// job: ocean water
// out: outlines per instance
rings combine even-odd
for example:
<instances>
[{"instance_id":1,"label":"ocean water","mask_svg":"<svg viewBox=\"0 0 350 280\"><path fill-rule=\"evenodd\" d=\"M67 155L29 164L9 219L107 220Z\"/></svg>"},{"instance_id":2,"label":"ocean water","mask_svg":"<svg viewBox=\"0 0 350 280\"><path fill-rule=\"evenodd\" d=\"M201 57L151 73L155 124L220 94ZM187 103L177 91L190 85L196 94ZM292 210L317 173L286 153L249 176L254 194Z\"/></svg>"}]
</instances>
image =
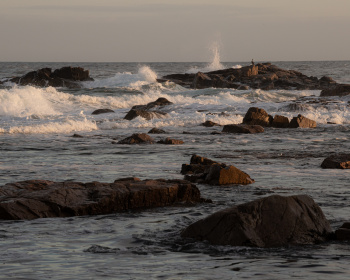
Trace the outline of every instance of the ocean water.
<instances>
[{"instance_id":1,"label":"ocean water","mask_svg":"<svg viewBox=\"0 0 350 280\"><path fill-rule=\"evenodd\" d=\"M193 153L221 162L234 165L249 174L257 182L247 186L214 186L198 185L203 197L212 199L214 203L197 205L193 207L168 207L99 216L47 219L28 221L0 221L0 279L291 279L349 279L350 244L345 242L331 242L319 245L262 249L243 247L213 246L205 242L187 243L180 238L180 231L193 222L221 209L273 194L289 195L308 194L319 204L334 229L349 220L350 170L327 170L320 167L324 158L335 153L349 152L350 114L350 96L319 98L320 91L300 90L242 90L212 88L199 90L187 89L170 82L157 83L156 79L168 74L214 70L222 68L246 66L249 62L221 62L218 52L211 63L0 63L0 80L45 67L79 66L89 70L95 81L82 83L82 89L52 88L40 88L10 84L0 85L0 184L32 179L43 179L57 181L92 181L111 182L118 178L134 176L144 179L181 179L181 164L188 163ZM199 125L208 119L223 125L241 122L246 111L252 106L263 108L271 115L280 114L291 118L300 114L317 121L317 129L288 129L266 128L265 133L252 135L223 135L211 133L222 131L220 127L207 128ZM329 76L340 83L350 83L350 61L315 61L311 62L273 62L279 67L296 70L311 76ZM129 121L123 119L132 106L150 102L164 96L174 104L163 108L169 116L149 121L139 118ZM165 129L167 135L152 135L157 140L168 137L184 140L185 144L177 146L159 145L120 145L112 143L137 132L146 133L153 127ZM95 115L90 114L100 108L114 109L114 113ZM83 138L74 138L72 134L81 134Z\"/></svg>"}]
</instances>

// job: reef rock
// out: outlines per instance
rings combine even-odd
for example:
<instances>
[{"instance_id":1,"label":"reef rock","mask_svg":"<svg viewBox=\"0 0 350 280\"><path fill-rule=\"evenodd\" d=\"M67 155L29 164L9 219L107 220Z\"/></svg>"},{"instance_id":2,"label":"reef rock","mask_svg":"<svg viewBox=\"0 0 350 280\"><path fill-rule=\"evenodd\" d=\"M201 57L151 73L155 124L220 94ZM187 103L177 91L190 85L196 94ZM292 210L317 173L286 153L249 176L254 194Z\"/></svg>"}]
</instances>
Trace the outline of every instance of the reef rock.
<instances>
[{"instance_id":1,"label":"reef rock","mask_svg":"<svg viewBox=\"0 0 350 280\"><path fill-rule=\"evenodd\" d=\"M274 195L257 200L229 208L215 213L204 219L198 221L186 228L181 235L186 238L194 238L201 241L206 240L215 245L249 246L256 247L277 247L291 245L301 245L319 243L327 240L332 232L329 223L318 205L308 195L299 195L286 197Z\"/></svg>"},{"instance_id":2,"label":"reef rock","mask_svg":"<svg viewBox=\"0 0 350 280\"><path fill-rule=\"evenodd\" d=\"M178 203L194 203L202 201L200 197L200 192L196 186L187 181L181 180L166 180L162 179L154 180L141 180L137 178L126 178L117 180L113 183L108 183L92 182L88 183L74 182L56 182L41 180L31 180L7 184L0 187L0 219L5 220L20 220L53 217L67 217L74 216L107 214L134 209L169 206Z\"/></svg>"}]
</instances>

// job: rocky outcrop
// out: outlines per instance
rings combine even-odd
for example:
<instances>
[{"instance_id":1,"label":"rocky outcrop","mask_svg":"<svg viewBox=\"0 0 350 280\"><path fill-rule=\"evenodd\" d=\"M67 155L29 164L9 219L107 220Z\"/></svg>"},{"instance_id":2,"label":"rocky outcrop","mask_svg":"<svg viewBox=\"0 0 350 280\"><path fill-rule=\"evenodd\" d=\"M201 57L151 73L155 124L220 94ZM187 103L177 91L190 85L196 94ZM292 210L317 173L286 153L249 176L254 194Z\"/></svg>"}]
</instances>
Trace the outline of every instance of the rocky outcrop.
<instances>
[{"instance_id":1,"label":"rocky outcrop","mask_svg":"<svg viewBox=\"0 0 350 280\"><path fill-rule=\"evenodd\" d=\"M225 125L223 128L222 132L229 133L243 133L247 134L260 133L264 132L264 128L262 126L258 125L254 125L236 124L232 124L228 125Z\"/></svg>"},{"instance_id":2,"label":"rocky outcrop","mask_svg":"<svg viewBox=\"0 0 350 280\"><path fill-rule=\"evenodd\" d=\"M303 115L299 114L297 117L293 117L293 118L290 122L289 127L292 128L315 128L317 125L318 124L314 121L303 116Z\"/></svg>"},{"instance_id":3,"label":"rocky outcrop","mask_svg":"<svg viewBox=\"0 0 350 280\"><path fill-rule=\"evenodd\" d=\"M156 100L156 101L148 103L149 104L143 105L136 105L131 108L131 109L124 118L124 119L129 120L131 120L137 117L141 117L147 119L145 120L150 120L156 118L162 118L168 115L167 114L167 113L152 109L159 107L163 107L172 104L174 104L165 98L161 97Z\"/></svg>"},{"instance_id":4,"label":"rocky outcrop","mask_svg":"<svg viewBox=\"0 0 350 280\"><path fill-rule=\"evenodd\" d=\"M292 70L285 70L269 63L258 63L260 64L245 66L238 69L231 68L203 73L199 72L195 74L173 74L162 77L164 79L169 80L186 87L198 89L211 87L222 88L233 88L237 89L258 88L266 90L279 89L284 89L291 90L295 89L300 90L321 90L330 88L335 86L336 82L332 79L328 77L323 77L319 79L316 77L310 77L305 75L300 72Z\"/></svg>"},{"instance_id":5,"label":"rocky outcrop","mask_svg":"<svg viewBox=\"0 0 350 280\"><path fill-rule=\"evenodd\" d=\"M131 136L117 142L117 144L152 144L154 143L154 139L145 133L136 133Z\"/></svg>"},{"instance_id":6,"label":"rocky outcrop","mask_svg":"<svg viewBox=\"0 0 350 280\"><path fill-rule=\"evenodd\" d=\"M181 140L176 139L172 139L168 137L169 138L163 139L157 142L157 143L161 144L174 145L180 145L185 143Z\"/></svg>"},{"instance_id":7,"label":"rocky outcrop","mask_svg":"<svg viewBox=\"0 0 350 280\"><path fill-rule=\"evenodd\" d=\"M232 165L228 166L225 164L216 162L206 158L195 155L193 155L190 160L190 164L183 164L182 166L181 173L185 175L185 179L193 182L206 184L217 185L240 184L244 185L253 183L254 181L249 175L242 171Z\"/></svg>"},{"instance_id":8,"label":"rocky outcrop","mask_svg":"<svg viewBox=\"0 0 350 280\"><path fill-rule=\"evenodd\" d=\"M92 115L96 115L108 113L114 113L114 111L110 109L104 108L106 109L98 109L93 111L92 114Z\"/></svg>"},{"instance_id":9,"label":"rocky outcrop","mask_svg":"<svg viewBox=\"0 0 350 280\"><path fill-rule=\"evenodd\" d=\"M350 167L350 154L337 154L326 158L322 163L321 166L323 168L328 168L345 169L349 169Z\"/></svg>"},{"instance_id":10,"label":"rocky outcrop","mask_svg":"<svg viewBox=\"0 0 350 280\"><path fill-rule=\"evenodd\" d=\"M350 94L350 85L348 84L339 84L335 86L328 89L325 89L321 91L320 95L321 97L330 96L345 96Z\"/></svg>"},{"instance_id":11,"label":"rocky outcrop","mask_svg":"<svg viewBox=\"0 0 350 280\"><path fill-rule=\"evenodd\" d=\"M52 68L43 68L36 71L32 71L20 77L15 77L8 80L22 86L29 85L43 87L51 86L53 87L57 87L80 88L80 81L89 81L93 80L89 75L89 71L84 69L80 67L63 67L52 72Z\"/></svg>"},{"instance_id":12,"label":"rocky outcrop","mask_svg":"<svg viewBox=\"0 0 350 280\"><path fill-rule=\"evenodd\" d=\"M72 182L56 182L41 180L33 180L7 184L0 187L0 219L5 220L20 220L53 217L64 217L88 215L96 215L114 213L134 209L169 206L178 203L193 203L201 201L199 189L188 181L180 180L144 180L142 181L137 178L126 178L117 180L113 183L108 183L92 182L88 183Z\"/></svg>"},{"instance_id":13,"label":"rocky outcrop","mask_svg":"<svg viewBox=\"0 0 350 280\"><path fill-rule=\"evenodd\" d=\"M301 245L319 243L327 240L332 232L329 223L318 205L309 196L303 195L299 195L286 197L274 195L257 200L229 208L215 213L204 219L198 221L186 228L182 233L182 237L190 238L194 238L198 240L206 240L215 245L249 246L256 247L277 247L291 245Z\"/></svg>"},{"instance_id":14,"label":"rocky outcrop","mask_svg":"<svg viewBox=\"0 0 350 280\"><path fill-rule=\"evenodd\" d=\"M243 124L253 125L268 126L269 126L273 119L273 117L271 116L263 109L255 107L250 107L252 108L249 108L243 119Z\"/></svg>"}]
</instances>

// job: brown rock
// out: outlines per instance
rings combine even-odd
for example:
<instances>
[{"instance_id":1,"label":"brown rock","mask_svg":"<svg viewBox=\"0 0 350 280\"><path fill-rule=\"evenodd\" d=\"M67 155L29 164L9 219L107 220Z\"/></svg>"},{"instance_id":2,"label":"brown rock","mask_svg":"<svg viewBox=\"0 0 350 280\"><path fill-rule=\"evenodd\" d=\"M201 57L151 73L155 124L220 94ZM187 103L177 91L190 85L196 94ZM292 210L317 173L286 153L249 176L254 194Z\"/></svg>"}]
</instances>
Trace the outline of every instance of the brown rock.
<instances>
[{"instance_id":1,"label":"brown rock","mask_svg":"<svg viewBox=\"0 0 350 280\"><path fill-rule=\"evenodd\" d=\"M214 122L207 120L209 121L206 121L200 125L207 127L220 126L220 124Z\"/></svg>"},{"instance_id":2,"label":"brown rock","mask_svg":"<svg viewBox=\"0 0 350 280\"><path fill-rule=\"evenodd\" d=\"M166 138L166 139L158 141L157 143L161 144L174 145L180 145L185 143L181 140L174 139L168 138Z\"/></svg>"},{"instance_id":3,"label":"brown rock","mask_svg":"<svg viewBox=\"0 0 350 280\"><path fill-rule=\"evenodd\" d=\"M109 113L114 113L114 111L110 109L106 109L107 108L103 109L98 109L92 112L92 115L95 115Z\"/></svg>"},{"instance_id":4,"label":"brown rock","mask_svg":"<svg viewBox=\"0 0 350 280\"><path fill-rule=\"evenodd\" d=\"M231 133L248 133L246 134L260 133L264 132L264 128L262 126L258 125L251 125L237 124L233 124L229 125L225 125L223 128L222 132Z\"/></svg>"},{"instance_id":5,"label":"brown rock","mask_svg":"<svg viewBox=\"0 0 350 280\"><path fill-rule=\"evenodd\" d=\"M289 127L289 119L287 117L279 115L275 115L271 123L272 128L273 127L280 128L285 128Z\"/></svg>"},{"instance_id":6,"label":"brown rock","mask_svg":"<svg viewBox=\"0 0 350 280\"><path fill-rule=\"evenodd\" d=\"M131 136L124 139L118 142L117 144L152 144L154 143L154 139L148 135L144 133L137 134L137 133Z\"/></svg>"},{"instance_id":7,"label":"brown rock","mask_svg":"<svg viewBox=\"0 0 350 280\"><path fill-rule=\"evenodd\" d=\"M297 117L293 117L293 118L290 122L289 127L292 128L299 128L297 127L304 128L314 128L317 126L316 122L303 116L304 115L299 114Z\"/></svg>"},{"instance_id":8,"label":"brown rock","mask_svg":"<svg viewBox=\"0 0 350 280\"><path fill-rule=\"evenodd\" d=\"M325 89L321 91L320 95L321 97L328 96L342 96L349 95L350 93L350 84L339 84L329 89Z\"/></svg>"},{"instance_id":9,"label":"brown rock","mask_svg":"<svg viewBox=\"0 0 350 280\"><path fill-rule=\"evenodd\" d=\"M272 116L268 115L268 113L263 109L262 109L255 107L250 107L243 119L243 124L253 125L268 126L269 126L272 120Z\"/></svg>"},{"instance_id":10,"label":"brown rock","mask_svg":"<svg viewBox=\"0 0 350 280\"><path fill-rule=\"evenodd\" d=\"M198 221L186 228L182 233L182 237L193 238L200 240L208 240L211 244L220 245L244 246L263 247L275 247L291 245L297 245L312 244L326 241L331 233L331 228L322 211L318 205L309 196L303 195L299 195L286 197L274 195L257 200L229 208L215 213L204 219Z\"/></svg>"},{"instance_id":11,"label":"brown rock","mask_svg":"<svg viewBox=\"0 0 350 280\"><path fill-rule=\"evenodd\" d=\"M195 74L192 85L192 88L197 89L201 89L211 87L215 86L214 85L214 81L207 75L201 72L199 72Z\"/></svg>"},{"instance_id":12,"label":"brown rock","mask_svg":"<svg viewBox=\"0 0 350 280\"><path fill-rule=\"evenodd\" d=\"M166 132L162 129L157 128L153 128L149 131L147 132L150 134L165 134Z\"/></svg>"},{"instance_id":13,"label":"brown rock","mask_svg":"<svg viewBox=\"0 0 350 280\"><path fill-rule=\"evenodd\" d=\"M132 209L137 209L153 207L162 207L172 205L175 203L191 203L201 201L199 189L196 186L186 181L180 180L147 180L141 181L136 178L117 179L114 183L105 183L93 182L89 183L71 182L56 182L40 180L33 180L7 184L0 187L0 219L7 220L16 220L31 219L51 217L64 217L88 215L96 215L120 212Z\"/></svg>"},{"instance_id":14,"label":"brown rock","mask_svg":"<svg viewBox=\"0 0 350 280\"><path fill-rule=\"evenodd\" d=\"M350 154L337 154L326 158L322 163L321 166L323 168L330 168L345 169L349 169L350 167Z\"/></svg>"},{"instance_id":15,"label":"brown rock","mask_svg":"<svg viewBox=\"0 0 350 280\"><path fill-rule=\"evenodd\" d=\"M131 109L124 118L124 119L129 120L136 119L134 118L141 117L147 119L145 120L150 120L156 118L162 118L168 115L166 113L158 111L149 111L141 110Z\"/></svg>"}]
</instances>

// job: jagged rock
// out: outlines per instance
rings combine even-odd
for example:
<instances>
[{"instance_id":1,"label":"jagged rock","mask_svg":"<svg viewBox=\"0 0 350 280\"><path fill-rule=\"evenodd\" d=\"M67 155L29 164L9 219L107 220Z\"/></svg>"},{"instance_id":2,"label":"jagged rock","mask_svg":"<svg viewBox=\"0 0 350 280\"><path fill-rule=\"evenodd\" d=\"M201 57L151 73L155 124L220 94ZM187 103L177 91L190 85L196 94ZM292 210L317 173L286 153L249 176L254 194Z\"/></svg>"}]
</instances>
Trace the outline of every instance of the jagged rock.
<instances>
[{"instance_id":1,"label":"jagged rock","mask_svg":"<svg viewBox=\"0 0 350 280\"><path fill-rule=\"evenodd\" d=\"M350 222L345 222L342 226L335 231L335 235L337 240L343 241L346 240L350 240Z\"/></svg>"},{"instance_id":2,"label":"jagged rock","mask_svg":"<svg viewBox=\"0 0 350 280\"><path fill-rule=\"evenodd\" d=\"M192 88L197 89L201 89L211 87L215 86L214 85L214 81L207 75L201 72L199 72L195 74L193 81Z\"/></svg>"},{"instance_id":3,"label":"jagged rock","mask_svg":"<svg viewBox=\"0 0 350 280\"><path fill-rule=\"evenodd\" d=\"M304 115L299 114L297 117L293 117L293 118L290 122L289 127L292 128L299 128L297 127L304 128L315 128L317 125L318 124L314 121L303 116Z\"/></svg>"},{"instance_id":4,"label":"jagged rock","mask_svg":"<svg viewBox=\"0 0 350 280\"><path fill-rule=\"evenodd\" d=\"M181 140L174 139L168 138L164 139L163 139L157 142L157 143L161 144L174 145L180 145L185 143Z\"/></svg>"},{"instance_id":5,"label":"jagged rock","mask_svg":"<svg viewBox=\"0 0 350 280\"><path fill-rule=\"evenodd\" d=\"M107 108L103 109L98 109L92 112L92 115L95 115L109 113L114 113L114 111L110 109L106 109Z\"/></svg>"},{"instance_id":6,"label":"jagged rock","mask_svg":"<svg viewBox=\"0 0 350 280\"><path fill-rule=\"evenodd\" d=\"M53 73L51 68L43 68L36 71L32 71L20 77L15 77L10 79L9 81L16 83L20 85L30 85L44 87L51 86L56 87L60 87L79 88L80 86L79 82L84 81L89 81L93 80L89 75L89 71L84 69L80 67L62 67L64 68L56 69Z\"/></svg>"},{"instance_id":7,"label":"jagged rock","mask_svg":"<svg viewBox=\"0 0 350 280\"><path fill-rule=\"evenodd\" d=\"M229 208L215 213L204 219L198 221L188 227L182 232L181 236L185 238L194 238L201 241L206 240L215 245L249 246L258 247L277 247L291 245L301 245L319 243L327 240L332 232L329 223L318 205L308 195L300 195L285 197L277 195L273 195L264 198Z\"/></svg>"},{"instance_id":8,"label":"jagged rock","mask_svg":"<svg viewBox=\"0 0 350 280\"><path fill-rule=\"evenodd\" d=\"M153 128L149 131L147 132L150 134L165 134L166 132L162 129L157 128Z\"/></svg>"},{"instance_id":9,"label":"jagged rock","mask_svg":"<svg viewBox=\"0 0 350 280\"><path fill-rule=\"evenodd\" d=\"M288 118L284 116L279 115L275 115L273 118L272 123L271 121L271 126L277 128L288 128L290 123Z\"/></svg>"},{"instance_id":10,"label":"jagged rock","mask_svg":"<svg viewBox=\"0 0 350 280\"><path fill-rule=\"evenodd\" d=\"M64 217L88 215L98 215L126 211L126 210L168 206L178 203L193 203L202 201L198 188L194 185L187 181L181 180L166 180L162 179L141 181L137 178L124 178L111 183L89 182L91 183L69 182L56 182L40 180L33 180L7 184L0 187L0 219L7 220L20 220L53 217Z\"/></svg>"},{"instance_id":11,"label":"jagged rock","mask_svg":"<svg viewBox=\"0 0 350 280\"><path fill-rule=\"evenodd\" d=\"M137 133L131 136L117 142L117 144L152 144L154 143L154 139L148 135L144 133L137 134Z\"/></svg>"},{"instance_id":12,"label":"jagged rock","mask_svg":"<svg viewBox=\"0 0 350 280\"><path fill-rule=\"evenodd\" d=\"M207 127L220 126L222 125L219 124L214 122L207 120L209 121L206 121L200 125Z\"/></svg>"},{"instance_id":13,"label":"jagged rock","mask_svg":"<svg viewBox=\"0 0 350 280\"><path fill-rule=\"evenodd\" d=\"M231 133L248 133L246 134L260 133L264 132L264 128L262 126L258 125L254 125L236 124L233 124L229 125L225 125L223 128L222 132Z\"/></svg>"},{"instance_id":14,"label":"jagged rock","mask_svg":"<svg viewBox=\"0 0 350 280\"><path fill-rule=\"evenodd\" d=\"M329 157L328 157L322 162L321 167L324 168L330 168L345 169L349 169L350 167L350 154L336 154L338 155L333 155Z\"/></svg>"},{"instance_id":15,"label":"jagged rock","mask_svg":"<svg viewBox=\"0 0 350 280\"><path fill-rule=\"evenodd\" d=\"M252 108L249 108L246 114L243 119L243 124L253 125L268 126L269 126L273 118L272 116L271 116L263 109L255 107L250 107Z\"/></svg>"},{"instance_id":16,"label":"jagged rock","mask_svg":"<svg viewBox=\"0 0 350 280\"><path fill-rule=\"evenodd\" d=\"M321 97L328 96L342 96L349 95L350 93L350 85L348 84L339 84L334 87L329 89L325 89L321 91L320 95Z\"/></svg>"},{"instance_id":17,"label":"jagged rock","mask_svg":"<svg viewBox=\"0 0 350 280\"><path fill-rule=\"evenodd\" d=\"M250 176L232 165L228 166L225 164L216 162L207 158L202 157L195 155L193 155L190 160L190 164L183 164L182 166L181 173L186 175L185 179L192 182L216 185L241 184L250 184L254 182L254 180L250 178Z\"/></svg>"},{"instance_id":18,"label":"jagged rock","mask_svg":"<svg viewBox=\"0 0 350 280\"><path fill-rule=\"evenodd\" d=\"M131 109L124 118L124 119L129 120L136 119L134 118L141 117L147 119L145 120L150 120L156 118L163 118L167 116L167 113L162 112L158 111L149 111L141 110Z\"/></svg>"}]
</instances>

